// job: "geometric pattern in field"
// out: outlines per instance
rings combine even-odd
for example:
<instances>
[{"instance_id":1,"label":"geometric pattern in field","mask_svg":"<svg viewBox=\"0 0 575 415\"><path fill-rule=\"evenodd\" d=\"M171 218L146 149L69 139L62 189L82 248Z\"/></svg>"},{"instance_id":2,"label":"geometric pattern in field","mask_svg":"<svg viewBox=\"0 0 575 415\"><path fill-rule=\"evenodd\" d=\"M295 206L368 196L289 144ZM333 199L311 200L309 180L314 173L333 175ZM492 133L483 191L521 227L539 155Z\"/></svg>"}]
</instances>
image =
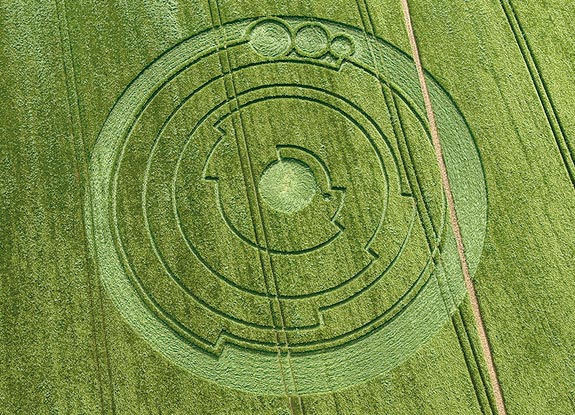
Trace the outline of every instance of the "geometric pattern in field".
<instances>
[{"instance_id":1,"label":"geometric pattern in field","mask_svg":"<svg viewBox=\"0 0 575 415\"><path fill-rule=\"evenodd\" d=\"M125 319L164 356L198 375L237 389L269 394L322 392L359 383L396 366L430 338L447 320L465 295L454 238L446 223L446 207L414 62L394 47L353 28L331 22L297 18L267 19L237 21L202 33L180 43L156 59L127 87L107 118L91 158L91 194L88 224L104 285ZM486 196L482 166L469 129L453 102L432 77L427 76L470 267L473 273L481 253L486 219ZM386 110L391 99L396 111ZM392 92L386 98L382 85Z\"/></svg>"}]
</instances>

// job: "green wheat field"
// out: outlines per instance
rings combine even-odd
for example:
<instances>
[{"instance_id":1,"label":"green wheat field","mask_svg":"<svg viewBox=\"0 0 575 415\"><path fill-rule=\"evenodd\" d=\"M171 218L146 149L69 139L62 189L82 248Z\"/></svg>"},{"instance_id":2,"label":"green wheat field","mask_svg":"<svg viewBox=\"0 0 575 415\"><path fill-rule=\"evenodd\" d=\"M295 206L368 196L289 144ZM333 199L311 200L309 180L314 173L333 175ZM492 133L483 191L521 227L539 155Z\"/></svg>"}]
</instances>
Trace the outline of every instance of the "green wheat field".
<instances>
[{"instance_id":1,"label":"green wheat field","mask_svg":"<svg viewBox=\"0 0 575 415\"><path fill-rule=\"evenodd\" d=\"M0 414L45 414L480 415L575 415L575 3L563 0L268 0L0 1Z\"/></svg>"}]
</instances>

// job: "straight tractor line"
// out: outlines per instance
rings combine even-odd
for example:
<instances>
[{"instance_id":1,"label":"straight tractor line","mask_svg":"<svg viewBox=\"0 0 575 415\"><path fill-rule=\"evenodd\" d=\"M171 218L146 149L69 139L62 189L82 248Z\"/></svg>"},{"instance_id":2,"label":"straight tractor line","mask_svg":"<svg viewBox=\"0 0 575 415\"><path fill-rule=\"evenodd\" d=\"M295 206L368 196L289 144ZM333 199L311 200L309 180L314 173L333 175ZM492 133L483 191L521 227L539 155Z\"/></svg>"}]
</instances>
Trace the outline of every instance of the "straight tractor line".
<instances>
[{"instance_id":1,"label":"straight tractor line","mask_svg":"<svg viewBox=\"0 0 575 415\"><path fill-rule=\"evenodd\" d=\"M432 141L440 170L442 183L447 200L451 225L455 238L465 284L470 300L475 322L478 332L483 355L486 362L496 404L499 415L506 415L506 410L500 385L493 360L493 358L475 289L470 273L460 228L455 207L453 195L448 176L432 104L420 58L419 52L411 20L408 0L400 0L404 16L406 29L412 51L413 58L416 66L432 137Z\"/></svg>"},{"instance_id":2,"label":"straight tractor line","mask_svg":"<svg viewBox=\"0 0 575 415\"><path fill-rule=\"evenodd\" d=\"M227 47L225 31L223 27L221 12L217 0L210 0L209 5L212 24L221 32L223 47L223 54L219 54L220 67L224 78L224 85L230 108L236 115L232 114L232 126L236 140L239 157L243 173L254 233L259 244L260 235L263 240L263 244L266 248L266 253L262 253L258 249L261 268L264 275L266 290L271 294L273 289L274 300L278 309L280 330L278 333L274 309L274 305L270 300L270 310L273 323L276 328L276 341L279 367L286 397L288 401L290 410L293 415L305 413L302 397L298 393L298 388L291 362L291 353L287 335L285 318L278 295L278 286L275 278L273 264L268 251L269 246L265 223L262 209L259 203L253 169L246 136L245 128L237 94L231 62ZM282 345L284 345L287 358L287 368L290 375L285 375L282 360ZM295 396L289 394L288 381L285 376L290 377Z\"/></svg>"},{"instance_id":3,"label":"straight tractor line","mask_svg":"<svg viewBox=\"0 0 575 415\"><path fill-rule=\"evenodd\" d=\"M393 96L393 101L397 112L391 116L398 120L399 127L395 133L399 138L399 147L401 155L406 171L407 179L411 192L416 200L416 205L421 225L422 225L431 257L436 268L442 263L440 253L441 247L435 248L437 240L442 240L445 236L438 235L440 230L444 234L446 229L436 230L432 221L430 208L426 202L422 194L420 181L415 170L415 164L412 153L409 149L409 147L402 118L397 108L396 98ZM483 413L486 414L484 399L488 399L490 408L492 406L487 389L486 383L482 382L483 376L481 367L476 360L471 360L469 355L463 347L461 350L474 390L479 405ZM436 280L439 286L445 309L448 314L452 306L455 306L453 299L453 294L449 285L443 278L441 272L436 273ZM470 344L474 343L468 332L462 333L456 321L455 313L451 318L452 325L460 343L465 345L465 341ZM478 380L473 368L474 366L480 374L481 378ZM431 136L430 132L426 131L429 137ZM466 339L461 338L465 335ZM482 388L478 387L481 383Z\"/></svg>"},{"instance_id":4,"label":"straight tractor line","mask_svg":"<svg viewBox=\"0 0 575 415\"><path fill-rule=\"evenodd\" d=\"M69 26L66 13L66 0L56 0L55 3L62 54L64 78L67 91L67 96L73 140L73 148L76 161L76 169L77 179L80 186L80 193L83 201L86 197L91 198L91 191L87 180L89 176L88 157L81 120L79 99L77 91L77 83L72 50L69 34ZM101 284L97 284L98 290L95 296L91 272L87 272L87 279L88 294L90 306L90 319L93 335L93 345L96 356L96 365L99 379L100 401L102 412L106 413L105 395L102 385L104 380L101 372L100 357L97 335L97 326L94 305L94 301L98 303L101 319L101 328L103 340L105 370L109 389L111 412L116 413L110 361L106 331L105 314L103 308ZM93 275L97 274L97 263L90 249L86 246L86 257L91 265L90 270L96 271ZM85 203L83 203L81 219L83 225L85 225Z\"/></svg>"},{"instance_id":5,"label":"straight tractor line","mask_svg":"<svg viewBox=\"0 0 575 415\"><path fill-rule=\"evenodd\" d=\"M379 80L380 90L383 96L388 113L394 132L406 176L406 180L410 192L416 200L416 206L420 222L423 228L430 254L436 268L440 260L435 249L439 231L431 219L431 212L422 194L420 181L414 169L414 161L408 145L406 136L396 100L389 86L385 82L385 67L380 69L367 34L375 38L374 24L366 0L356 0L357 5L364 31L366 41L370 50L370 54ZM462 348L462 354L480 407L483 413L486 413L486 399L488 408L492 406L483 378L484 378L481 368L476 360L470 360L470 356ZM453 300L449 301L447 297L452 298L450 291L446 294L445 283L442 278L437 277L437 282L440 288L445 308L448 314ZM461 331L458 331L453 316L451 320L459 341L463 341ZM475 365L481 377L477 379L473 369ZM469 333L465 332L468 344L472 343ZM481 383L483 388L478 387Z\"/></svg>"},{"instance_id":6,"label":"straight tractor line","mask_svg":"<svg viewBox=\"0 0 575 415\"><path fill-rule=\"evenodd\" d=\"M502 8L529 73L531 79L551 130L570 180L573 187L575 187L575 157L574 152L566 138L563 126L560 121L554 104L547 89L547 87L530 46L514 8L510 0L499 0Z\"/></svg>"}]
</instances>

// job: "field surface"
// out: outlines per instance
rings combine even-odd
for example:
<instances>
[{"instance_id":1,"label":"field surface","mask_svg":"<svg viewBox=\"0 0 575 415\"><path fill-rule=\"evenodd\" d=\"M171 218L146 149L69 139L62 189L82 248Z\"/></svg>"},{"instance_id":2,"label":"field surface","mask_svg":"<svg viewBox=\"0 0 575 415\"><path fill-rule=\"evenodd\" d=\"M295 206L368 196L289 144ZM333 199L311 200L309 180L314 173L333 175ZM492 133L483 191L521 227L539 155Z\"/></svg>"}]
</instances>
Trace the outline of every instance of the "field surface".
<instances>
[{"instance_id":1,"label":"field surface","mask_svg":"<svg viewBox=\"0 0 575 415\"><path fill-rule=\"evenodd\" d=\"M381 414L575 414L575 39L575 4L563 1L484 1L416 0L253 1L245 0L96 2L61 0L38 2L4 0L0 5L0 392L0 414L268 414L272 415Z\"/></svg>"}]
</instances>

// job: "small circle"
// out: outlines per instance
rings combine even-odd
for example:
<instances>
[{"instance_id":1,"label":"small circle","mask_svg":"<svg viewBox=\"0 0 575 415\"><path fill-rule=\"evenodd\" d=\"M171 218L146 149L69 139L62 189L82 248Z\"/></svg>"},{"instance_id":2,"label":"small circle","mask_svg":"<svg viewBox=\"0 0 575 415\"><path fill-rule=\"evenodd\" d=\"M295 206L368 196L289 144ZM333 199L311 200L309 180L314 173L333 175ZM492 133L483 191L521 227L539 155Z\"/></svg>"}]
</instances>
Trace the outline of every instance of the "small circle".
<instances>
[{"instance_id":1,"label":"small circle","mask_svg":"<svg viewBox=\"0 0 575 415\"><path fill-rule=\"evenodd\" d=\"M294 159L282 159L272 163L266 168L261 177L259 184L259 191L264 201L274 210L285 213L294 213L304 208L309 204L316 193L318 187L313 174L309 166L301 161Z\"/></svg>"},{"instance_id":2,"label":"small circle","mask_svg":"<svg viewBox=\"0 0 575 415\"><path fill-rule=\"evenodd\" d=\"M291 36L289 31L285 25L278 21L272 20L266 20L255 25L252 30L250 36L250 44L254 51L255 51L261 55L269 57L277 57L285 54L291 49Z\"/></svg>"},{"instance_id":3,"label":"small circle","mask_svg":"<svg viewBox=\"0 0 575 415\"><path fill-rule=\"evenodd\" d=\"M329 39L328 34L324 28L316 24L310 24L302 27L297 31L295 40L296 44L296 49L298 53L304 56L317 58L323 55L328 51L329 45Z\"/></svg>"},{"instance_id":4,"label":"small circle","mask_svg":"<svg viewBox=\"0 0 575 415\"><path fill-rule=\"evenodd\" d=\"M353 54L354 50L354 46L352 41L349 37L342 35L338 35L332 39L330 48L333 55L339 58L344 58L348 57Z\"/></svg>"}]
</instances>

